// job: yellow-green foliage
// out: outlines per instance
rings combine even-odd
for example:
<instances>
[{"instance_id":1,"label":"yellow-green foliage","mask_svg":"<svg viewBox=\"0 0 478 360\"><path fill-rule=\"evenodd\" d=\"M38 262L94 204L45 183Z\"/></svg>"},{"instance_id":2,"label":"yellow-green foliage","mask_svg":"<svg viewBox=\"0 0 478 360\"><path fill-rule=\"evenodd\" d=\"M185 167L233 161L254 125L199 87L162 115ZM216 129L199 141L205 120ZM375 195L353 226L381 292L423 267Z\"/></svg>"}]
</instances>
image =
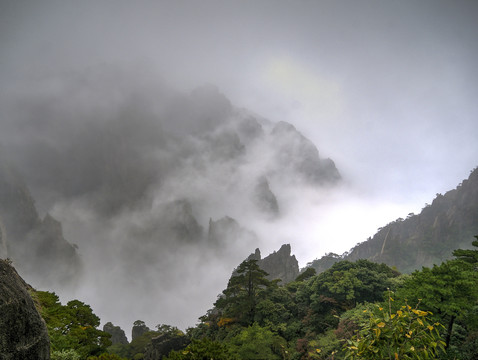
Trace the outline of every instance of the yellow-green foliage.
<instances>
[{"instance_id":1,"label":"yellow-green foliage","mask_svg":"<svg viewBox=\"0 0 478 360\"><path fill-rule=\"evenodd\" d=\"M406 303L395 312L391 312L391 305L388 310L376 304L363 312L369 313L369 318L361 324L361 329L358 334L346 343L346 359L365 359L369 360L398 359L435 359L440 350L444 351L445 343L440 336L440 330L444 327L439 323L430 321L429 317L431 313L418 309L418 304L414 309ZM390 296L389 303L394 300Z\"/></svg>"}]
</instances>

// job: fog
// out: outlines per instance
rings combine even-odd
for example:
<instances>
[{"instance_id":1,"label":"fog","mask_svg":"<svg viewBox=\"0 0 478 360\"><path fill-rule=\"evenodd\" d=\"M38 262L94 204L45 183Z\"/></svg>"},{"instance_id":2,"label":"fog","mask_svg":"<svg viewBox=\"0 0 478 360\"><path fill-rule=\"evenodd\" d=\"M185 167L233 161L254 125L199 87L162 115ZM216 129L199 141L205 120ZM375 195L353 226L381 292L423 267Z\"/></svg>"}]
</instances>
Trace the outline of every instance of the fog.
<instances>
[{"instance_id":1,"label":"fog","mask_svg":"<svg viewBox=\"0 0 478 360\"><path fill-rule=\"evenodd\" d=\"M468 1L398 1L241 1L104 1L73 2L55 1L0 1L0 141L26 180L41 214L49 213L62 222L65 239L77 245L85 268L78 288L45 284L31 275L32 286L53 288L65 300L75 297L90 304L103 321L121 325L128 335L133 321L142 318L150 327L166 322L183 328L194 325L224 287L234 267L258 246L264 256L289 242L301 266L329 252L342 253L375 233L378 227L420 209L437 194L454 188L478 165L477 72L478 4ZM229 216L221 242L208 233L210 224ZM333 159L342 180L336 181L326 159ZM296 130L279 125L284 121L293 125Z\"/></svg>"}]
</instances>

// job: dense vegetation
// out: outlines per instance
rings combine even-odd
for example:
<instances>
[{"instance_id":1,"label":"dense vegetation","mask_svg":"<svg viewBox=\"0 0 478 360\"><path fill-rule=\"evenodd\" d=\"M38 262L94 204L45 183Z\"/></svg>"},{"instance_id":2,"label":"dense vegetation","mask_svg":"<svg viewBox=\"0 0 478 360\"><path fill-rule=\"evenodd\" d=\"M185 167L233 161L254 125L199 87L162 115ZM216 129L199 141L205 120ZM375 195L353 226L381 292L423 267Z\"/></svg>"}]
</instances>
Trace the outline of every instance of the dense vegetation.
<instances>
[{"instance_id":1,"label":"dense vegetation","mask_svg":"<svg viewBox=\"0 0 478 360\"><path fill-rule=\"evenodd\" d=\"M109 340L110 335L97 329L100 324L100 319L93 312L90 306L80 301L76 300L69 301L65 306L61 304L57 295L51 292L39 291L34 291L32 295L39 309L40 314L46 322L51 344L51 356L52 360L69 359L75 360L83 359L106 352L107 347L112 344Z\"/></svg>"},{"instance_id":2,"label":"dense vegetation","mask_svg":"<svg viewBox=\"0 0 478 360\"><path fill-rule=\"evenodd\" d=\"M199 319L199 324L185 333L175 327L162 324L151 330L139 319L133 326L134 339L129 343L111 345L108 334L97 329L100 322L89 306L75 299L62 306L55 293L35 292L34 297L47 324L51 340L52 359L221 359L461 359L476 359L478 355L478 241L473 241L476 250L456 250L454 259L404 276L390 267L365 260L339 262L320 274L309 268L294 281L282 286L276 281L266 280L267 273L259 267L255 259L246 260L238 267L212 309Z\"/></svg>"}]
</instances>

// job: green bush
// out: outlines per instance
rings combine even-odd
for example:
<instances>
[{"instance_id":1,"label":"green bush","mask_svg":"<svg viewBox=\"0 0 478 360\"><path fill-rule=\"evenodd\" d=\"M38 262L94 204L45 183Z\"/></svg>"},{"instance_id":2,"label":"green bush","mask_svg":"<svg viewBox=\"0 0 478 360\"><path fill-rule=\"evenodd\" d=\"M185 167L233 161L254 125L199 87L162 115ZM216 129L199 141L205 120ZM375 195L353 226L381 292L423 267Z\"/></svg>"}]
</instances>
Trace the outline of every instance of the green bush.
<instances>
[{"instance_id":1,"label":"green bush","mask_svg":"<svg viewBox=\"0 0 478 360\"><path fill-rule=\"evenodd\" d=\"M436 358L441 350L445 351L445 343L440 336L440 331L443 327L439 322L431 323L429 319L430 312L419 310L418 305L414 308L405 303L400 309L393 313L390 305L388 310L376 305L368 310L363 310L370 314L368 320L360 324L360 329L357 335L347 341L345 346L346 350L346 359L365 359L369 360L398 359L431 359ZM389 302L394 301L390 296Z\"/></svg>"}]
</instances>

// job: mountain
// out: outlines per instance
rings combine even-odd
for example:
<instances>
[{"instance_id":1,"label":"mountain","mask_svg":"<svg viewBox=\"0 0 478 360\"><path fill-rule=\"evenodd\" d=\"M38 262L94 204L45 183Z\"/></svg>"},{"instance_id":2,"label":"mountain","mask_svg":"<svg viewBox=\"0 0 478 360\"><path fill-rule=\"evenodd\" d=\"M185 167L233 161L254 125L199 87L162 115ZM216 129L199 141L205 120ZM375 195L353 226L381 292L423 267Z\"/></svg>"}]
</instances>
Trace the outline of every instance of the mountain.
<instances>
[{"instance_id":1,"label":"mountain","mask_svg":"<svg viewBox=\"0 0 478 360\"><path fill-rule=\"evenodd\" d=\"M219 292L235 265L248 255L249 250L270 242L270 231L277 231L293 214L293 209L306 201L295 195L306 189L325 198L327 190L341 183L340 174L333 161L322 156L316 146L292 125L277 119L272 121L235 106L215 86L207 85L188 92L180 92L162 83L151 85L151 79L140 79L113 69L103 69L60 79L50 93L25 93L17 103L12 102L9 117L0 123L0 143L21 177L9 178L3 173L5 192L0 211L0 251L13 259L18 269L33 286L41 288L53 282L72 284L76 291L92 298L87 299L105 320L125 327L139 318L178 323L186 327L210 301L202 294ZM62 286L50 286L63 295L78 296ZM178 306L178 299L197 299L193 305ZM81 283L66 280L75 278L81 272ZM14 237L15 226L23 232Z\"/></svg>"},{"instance_id":2,"label":"mountain","mask_svg":"<svg viewBox=\"0 0 478 360\"><path fill-rule=\"evenodd\" d=\"M48 214L41 220L29 190L18 173L8 161L4 153L0 153L0 257L11 259L22 274L28 275L29 281L46 286L74 284L82 268L80 257L75 247L64 238L61 224Z\"/></svg>"},{"instance_id":3,"label":"mountain","mask_svg":"<svg viewBox=\"0 0 478 360\"><path fill-rule=\"evenodd\" d=\"M90 104L84 106L83 80L80 84L65 85L70 93L66 100L61 93L45 98L24 100L26 114L2 125L0 140L12 157L12 161L20 171L42 210L48 211L61 200L69 202L80 200L99 215L108 218L117 215L123 211L151 205L151 193L160 188L170 192L169 186L177 187L182 180L178 177L195 176L236 187L235 191L247 192L246 197L265 216L276 216L281 206L274 192L290 182L315 185L336 184L341 178L332 160L321 158L315 145L290 124L280 121L276 123L235 107L216 87L209 85L200 87L187 94L164 88L148 95L142 85L118 97L110 83L91 84ZM227 174L228 178L220 178L222 170ZM85 76L85 82L98 82ZM98 105L94 97L103 100ZM186 198L179 195L174 200Z\"/></svg>"},{"instance_id":4,"label":"mountain","mask_svg":"<svg viewBox=\"0 0 478 360\"><path fill-rule=\"evenodd\" d=\"M106 332L111 335L110 339L112 343L112 345L119 344L128 344L128 341L124 331L118 326L114 326L111 322L107 322L103 327L103 331Z\"/></svg>"},{"instance_id":5,"label":"mountain","mask_svg":"<svg viewBox=\"0 0 478 360\"><path fill-rule=\"evenodd\" d=\"M279 279L281 284L286 284L296 279L299 274L299 269L298 262L295 255L291 255L291 248L290 244L284 244L277 252L275 251L262 259L261 254L259 249L256 249L254 253L250 255L246 260L255 259L260 268L268 273L267 279L272 280Z\"/></svg>"},{"instance_id":6,"label":"mountain","mask_svg":"<svg viewBox=\"0 0 478 360\"><path fill-rule=\"evenodd\" d=\"M406 219L398 219L382 227L374 236L359 244L343 255L329 254L308 264L319 272L323 271L342 259L353 261L360 259L365 259L395 267L402 272L409 273L424 266L429 267L451 258L453 250L460 248L469 249L474 235L478 235L478 168L475 168L467 179L461 183L454 189L443 194L438 194L431 204L427 204L419 214L410 213Z\"/></svg>"}]
</instances>

